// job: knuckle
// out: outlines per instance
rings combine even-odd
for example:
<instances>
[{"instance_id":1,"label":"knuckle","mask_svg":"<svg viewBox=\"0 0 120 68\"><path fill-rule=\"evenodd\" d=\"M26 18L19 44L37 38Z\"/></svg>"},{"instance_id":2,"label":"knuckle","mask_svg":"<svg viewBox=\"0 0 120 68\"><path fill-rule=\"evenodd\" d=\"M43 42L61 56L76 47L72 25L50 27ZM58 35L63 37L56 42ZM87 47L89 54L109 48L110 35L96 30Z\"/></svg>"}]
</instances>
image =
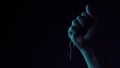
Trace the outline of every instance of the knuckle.
<instances>
[{"instance_id":1,"label":"knuckle","mask_svg":"<svg viewBox=\"0 0 120 68\"><path fill-rule=\"evenodd\" d=\"M81 16L83 16L87 19L89 19L90 16L85 12L83 12L82 11Z\"/></svg>"},{"instance_id":2,"label":"knuckle","mask_svg":"<svg viewBox=\"0 0 120 68\"><path fill-rule=\"evenodd\" d=\"M87 15L84 11L83 13L82 11L81 16L86 16Z\"/></svg>"},{"instance_id":3,"label":"knuckle","mask_svg":"<svg viewBox=\"0 0 120 68\"><path fill-rule=\"evenodd\" d=\"M72 26L70 26L68 30L68 35L69 37L76 34L76 27Z\"/></svg>"},{"instance_id":4,"label":"knuckle","mask_svg":"<svg viewBox=\"0 0 120 68\"><path fill-rule=\"evenodd\" d=\"M76 20L73 20L72 22L72 26L80 27L80 23Z\"/></svg>"},{"instance_id":5,"label":"knuckle","mask_svg":"<svg viewBox=\"0 0 120 68\"><path fill-rule=\"evenodd\" d=\"M77 16L76 20L77 18L77 21L82 25L80 26L84 26L84 25L86 22L86 18L84 16L78 15L80 16Z\"/></svg>"}]
</instances>

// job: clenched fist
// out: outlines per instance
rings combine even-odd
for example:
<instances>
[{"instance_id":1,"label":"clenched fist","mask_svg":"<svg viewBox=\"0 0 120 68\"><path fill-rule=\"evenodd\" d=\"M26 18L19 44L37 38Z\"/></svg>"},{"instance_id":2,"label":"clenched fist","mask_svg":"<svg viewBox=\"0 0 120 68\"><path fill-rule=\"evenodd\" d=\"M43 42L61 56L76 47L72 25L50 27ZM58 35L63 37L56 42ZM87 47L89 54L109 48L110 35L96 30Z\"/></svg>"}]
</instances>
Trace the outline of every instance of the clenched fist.
<instances>
[{"instance_id":1,"label":"clenched fist","mask_svg":"<svg viewBox=\"0 0 120 68\"><path fill-rule=\"evenodd\" d=\"M93 40L94 36L93 38L95 31L94 32L95 28L95 24L96 24L94 16L91 8L87 5L86 8L85 12L82 12L81 15L77 16L77 18L73 20L71 25L68 30L68 36L72 42L76 47L80 49L81 48L86 47L86 43L91 42L89 41Z\"/></svg>"}]
</instances>

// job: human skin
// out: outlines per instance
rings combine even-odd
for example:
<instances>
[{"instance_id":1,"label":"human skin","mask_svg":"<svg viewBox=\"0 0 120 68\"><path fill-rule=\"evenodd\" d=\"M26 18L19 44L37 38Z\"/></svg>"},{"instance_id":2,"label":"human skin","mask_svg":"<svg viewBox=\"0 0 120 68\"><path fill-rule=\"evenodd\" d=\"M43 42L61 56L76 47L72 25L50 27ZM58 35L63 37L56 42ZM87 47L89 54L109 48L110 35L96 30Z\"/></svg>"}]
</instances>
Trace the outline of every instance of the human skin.
<instances>
[{"instance_id":1,"label":"human skin","mask_svg":"<svg viewBox=\"0 0 120 68\"><path fill-rule=\"evenodd\" d=\"M96 19L95 18L95 17L91 9L87 4L86 6L86 11L82 13L81 12L81 16L80 14L75 20L73 20L71 25L68 30L68 36L71 40L73 44L77 47L82 54L85 60L88 67L89 68L100 68L100 66L96 57L95 56L93 50L92 52L92 48L88 47L87 47L88 45L89 47L89 43L87 45L86 47L86 45L85 43L86 43L90 41L93 39L94 31L96 26L96 22L92 20Z\"/></svg>"}]
</instances>

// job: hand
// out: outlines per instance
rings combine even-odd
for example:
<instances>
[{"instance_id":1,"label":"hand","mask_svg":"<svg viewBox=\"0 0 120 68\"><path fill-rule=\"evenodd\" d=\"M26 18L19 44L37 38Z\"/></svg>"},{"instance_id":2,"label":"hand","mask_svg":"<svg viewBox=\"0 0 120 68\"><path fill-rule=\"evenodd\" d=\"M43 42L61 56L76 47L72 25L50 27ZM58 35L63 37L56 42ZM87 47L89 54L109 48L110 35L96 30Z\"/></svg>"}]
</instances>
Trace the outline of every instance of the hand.
<instances>
[{"instance_id":1,"label":"hand","mask_svg":"<svg viewBox=\"0 0 120 68\"><path fill-rule=\"evenodd\" d=\"M86 11L81 13L81 15L80 15L74 20L73 20L71 25L68 30L68 36L71 40L74 45L78 48L79 48L79 49L87 46L84 44L90 42L95 38L93 37L95 33L94 34L95 30L94 32L95 28L95 24L96 24L94 17L95 18L92 11L91 12L91 8L87 5L86 7Z\"/></svg>"}]
</instances>

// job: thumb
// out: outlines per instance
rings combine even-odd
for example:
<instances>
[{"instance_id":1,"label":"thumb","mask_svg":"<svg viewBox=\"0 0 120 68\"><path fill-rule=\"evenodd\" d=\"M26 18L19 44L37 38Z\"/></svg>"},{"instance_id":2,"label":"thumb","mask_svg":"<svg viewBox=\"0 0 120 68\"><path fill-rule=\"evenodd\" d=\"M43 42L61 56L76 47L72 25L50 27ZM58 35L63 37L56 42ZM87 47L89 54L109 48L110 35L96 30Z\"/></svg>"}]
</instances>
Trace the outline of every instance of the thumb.
<instances>
[{"instance_id":1,"label":"thumb","mask_svg":"<svg viewBox=\"0 0 120 68\"><path fill-rule=\"evenodd\" d=\"M96 13L93 12L93 8L88 5L86 5L86 6L85 10L86 8L86 13L93 18L95 15L94 14Z\"/></svg>"}]
</instances>

